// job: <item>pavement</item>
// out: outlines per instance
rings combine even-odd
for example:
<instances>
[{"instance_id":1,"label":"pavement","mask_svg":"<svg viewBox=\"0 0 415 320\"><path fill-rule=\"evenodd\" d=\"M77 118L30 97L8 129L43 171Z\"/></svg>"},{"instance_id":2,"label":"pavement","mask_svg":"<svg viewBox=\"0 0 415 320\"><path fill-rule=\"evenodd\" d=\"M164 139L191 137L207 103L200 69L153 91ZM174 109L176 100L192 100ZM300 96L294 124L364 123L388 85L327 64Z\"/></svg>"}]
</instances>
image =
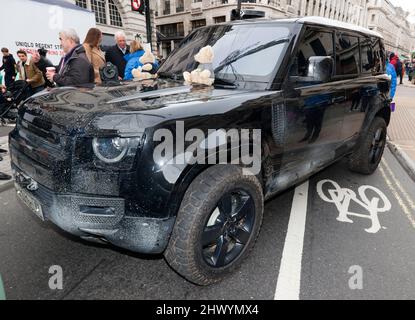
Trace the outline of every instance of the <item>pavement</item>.
<instances>
[{"instance_id":1,"label":"pavement","mask_svg":"<svg viewBox=\"0 0 415 320\"><path fill-rule=\"evenodd\" d=\"M415 180L415 85L411 84L409 81L405 80L404 84L398 86L395 102L396 102L396 110L392 115L391 122L388 129L389 141L389 146L391 150L395 155L403 167L407 170L411 177Z\"/></svg>"}]
</instances>

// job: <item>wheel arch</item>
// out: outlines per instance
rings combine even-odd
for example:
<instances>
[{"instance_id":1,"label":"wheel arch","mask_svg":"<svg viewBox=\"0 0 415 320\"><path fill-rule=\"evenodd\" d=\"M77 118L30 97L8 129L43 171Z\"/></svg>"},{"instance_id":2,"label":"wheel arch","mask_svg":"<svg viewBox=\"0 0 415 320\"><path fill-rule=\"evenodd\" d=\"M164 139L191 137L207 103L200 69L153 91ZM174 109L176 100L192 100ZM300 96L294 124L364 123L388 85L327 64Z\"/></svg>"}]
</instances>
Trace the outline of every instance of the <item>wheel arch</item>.
<instances>
[{"instance_id":1,"label":"wheel arch","mask_svg":"<svg viewBox=\"0 0 415 320\"><path fill-rule=\"evenodd\" d=\"M182 171L173 188L169 201L170 206L169 211L169 217L176 216L183 198L185 194L196 177L203 173L204 171L213 166L218 165L217 163L211 164L208 163L208 155L205 158L205 164L188 164ZM263 169L262 164L262 159L256 159L261 162L260 172L255 175L260 183L264 190L264 184L265 182L262 176ZM223 165L237 166L242 167L242 164L233 164L229 162ZM219 157L221 153L220 151L215 153L215 156ZM228 153L232 150L228 147L225 152ZM250 143L250 147L254 146Z\"/></svg>"},{"instance_id":2,"label":"wheel arch","mask_svg":"<svg viewBox=\"0 0 415 320\"><path fill-rule=\"evenodd\" d=\"M369 103L365 118L362 126L358 141L360 143L367 133L371 124L376 117L382 117L386 122L388 126L391 119L390 100L383 96L378 95L378 96L373 97Z\"/></svg>"},{"instance_id":3,"label":"wheel arch","mask_svg":"<svg viewBox=\"0 0 415 320\"><path fill-rule=\"evenodd\" d=\"M386 106L377 111L377 114L376 112L375 117L379 117L383 118L388 126L389 126L391 119L391 110L389 106L387 108Z\"/></svg>"}]
</instances>

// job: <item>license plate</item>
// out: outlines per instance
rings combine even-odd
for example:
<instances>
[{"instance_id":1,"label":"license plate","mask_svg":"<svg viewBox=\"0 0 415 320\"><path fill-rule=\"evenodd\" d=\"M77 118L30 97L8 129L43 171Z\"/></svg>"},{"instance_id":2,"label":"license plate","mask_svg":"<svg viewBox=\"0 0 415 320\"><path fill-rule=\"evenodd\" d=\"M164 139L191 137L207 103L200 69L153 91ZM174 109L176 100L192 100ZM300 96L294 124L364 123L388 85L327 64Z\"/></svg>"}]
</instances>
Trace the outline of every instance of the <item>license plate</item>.
<instances>
[{"instance_id":1,"label":"license plate","mask_svg":"<svg viewBox=\"0 0 415 320\"><path fill-rule=\"evenodd\" d=\"M15 184L17 194L20 200L27 206L43 221L45 221L42 209L42 207L39 201L33 197L30 193L21 187L17 184Z\"/></svg>"}]
</instances>

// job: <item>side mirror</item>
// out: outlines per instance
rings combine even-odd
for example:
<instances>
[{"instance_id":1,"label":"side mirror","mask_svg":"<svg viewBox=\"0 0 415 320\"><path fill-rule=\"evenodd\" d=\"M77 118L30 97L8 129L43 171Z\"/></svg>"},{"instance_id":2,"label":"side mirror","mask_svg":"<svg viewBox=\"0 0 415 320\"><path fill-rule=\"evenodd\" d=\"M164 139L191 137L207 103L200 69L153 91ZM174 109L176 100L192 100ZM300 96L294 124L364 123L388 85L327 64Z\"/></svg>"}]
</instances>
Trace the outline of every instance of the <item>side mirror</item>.
<instances>
[{"instance_id":1,"label":"side mirror","mask_svg":"<svg viewBox=\"0 0 415 320\"><path fill-rule=\"evenodd\" d=\"M331 80L333 70L334 66L334 61L332 57L328 56L313 56L309 58L309 64L308 69L307 78L309 78L311 82L327 82Z\"/></svg>"},{"instance_id":2,"label":"side mirror","mask_svg":"<svg viewBox=\"0 0 415 320\"><path fill-rule=\"evenodd\" d=\"M308 65L307 69L303 70L302 75L300 76L290 76L290 81L294 83L310 83L308 84L317 83L322 83L327 82L331 80L332 74L334 67L334 61L332 57L328 56L311 56L308 61Z\"/></svg>"}]
</instances>

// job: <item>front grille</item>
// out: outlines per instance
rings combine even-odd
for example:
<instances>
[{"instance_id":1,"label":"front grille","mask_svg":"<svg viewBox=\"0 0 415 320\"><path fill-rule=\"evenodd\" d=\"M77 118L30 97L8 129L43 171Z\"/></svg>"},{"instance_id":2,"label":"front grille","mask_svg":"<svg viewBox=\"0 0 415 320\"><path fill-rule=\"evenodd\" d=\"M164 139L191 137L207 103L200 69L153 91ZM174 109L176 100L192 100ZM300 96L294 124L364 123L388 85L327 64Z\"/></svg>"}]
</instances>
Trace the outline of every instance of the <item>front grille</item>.
<instances>
[{"instance_id":1,"label":"front grille","mask_svg":"<svg viewBox=\"0 0 415 320\"><path fill-rule=\"evenodd\" d=\"M12 139L12 145L18 149L19 149L26 155L42 165L51 168L56 164L56 161L64 161L64 154L60 144L54 144L47 140L41 137L36 135L22 127L18 128L19 139Z\"/></svg>"},{"instance_id":2,"label":"front grille","mask_svg":"<svg viewBox=\"0 0 415 320\"><path fill-rule=\"evenodd\" d=\"M10 135L10 144L12 163L29 175L36 181L55 191L67 192L70 182L71 139L67 136L57 134L53 132L45 130L21 119L17 124L15 129Z\"/></svg>"}]
</instances>

